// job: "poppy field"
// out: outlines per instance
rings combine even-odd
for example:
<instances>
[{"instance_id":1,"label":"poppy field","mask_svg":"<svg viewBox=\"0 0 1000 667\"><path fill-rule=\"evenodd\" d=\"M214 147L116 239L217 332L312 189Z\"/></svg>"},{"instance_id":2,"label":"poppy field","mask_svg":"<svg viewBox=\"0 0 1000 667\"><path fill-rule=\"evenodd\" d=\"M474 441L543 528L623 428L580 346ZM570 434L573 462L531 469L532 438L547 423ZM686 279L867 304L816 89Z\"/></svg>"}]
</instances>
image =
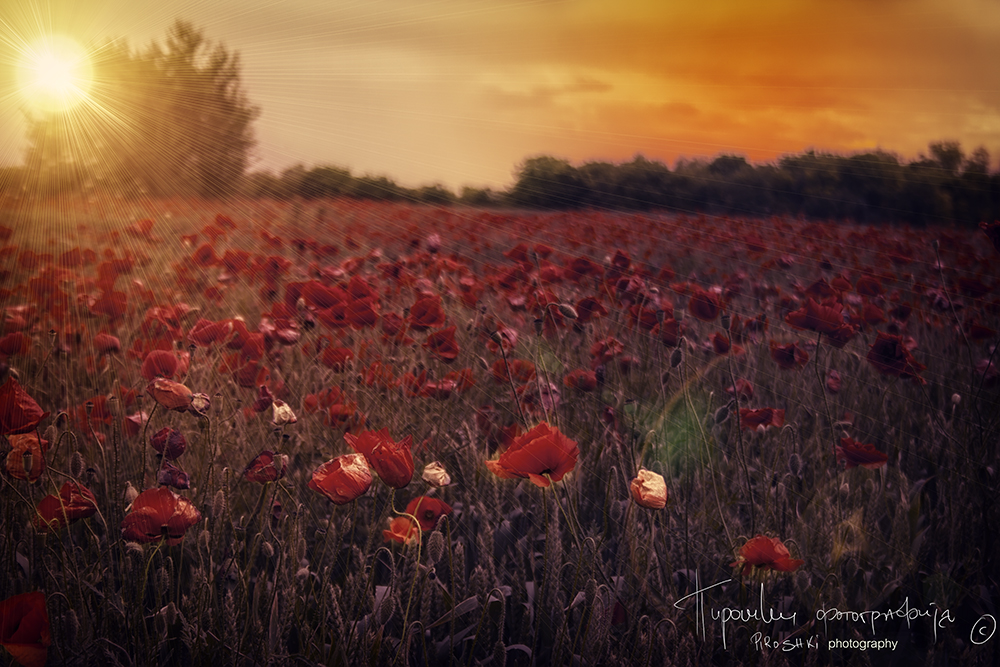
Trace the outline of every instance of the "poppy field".
<instances>
[{"instance_id":1,"label":"poppy field","mask_svg":"<svg viewBox=\"0 0 1000 667\"><path fill-rule=\"evenodd\" d=\"M667 213L527 212L348 200L95 202L82 199L0 209L0 637L5 665L628 665L997 664L1000 561L997 454L1000 441L1000 222L967 229L824 224L782 217L755 219Z\"/></svg>"}]
</instances>

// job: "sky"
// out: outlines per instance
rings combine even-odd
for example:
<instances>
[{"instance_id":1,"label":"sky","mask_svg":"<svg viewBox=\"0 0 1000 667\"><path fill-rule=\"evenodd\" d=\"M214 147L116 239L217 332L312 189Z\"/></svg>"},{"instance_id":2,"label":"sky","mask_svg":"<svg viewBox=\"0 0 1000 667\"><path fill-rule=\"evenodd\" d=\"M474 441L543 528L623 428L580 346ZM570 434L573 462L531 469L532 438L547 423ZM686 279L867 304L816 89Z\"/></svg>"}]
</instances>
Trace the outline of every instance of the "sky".
<instances>
[{"instance_id":1,"label":"sky","mask_svg":"<svg viewBox=\"0 0 1000 667\"><path fill-rule=\"evenodd\" d=\"M176 18L192 22L209 39L241 54L244 89L259 109L252 169L279 172L296 164L345 166L355 174L385 175L406 186L440 183L455 190L465 185L507 188L524 158L545 154L572 161L628 161L638 154L675 166L677 158L737 154L759 163L811 149L847 153L878 147L912 160L936 140L959 140L967 153L981 144L989 150L995 171L1000 148L1000 0L684 0L282 0L6 0L0 14L0 165L20 165L25 150L22 96L13 73L21 51L41 34L58 33L87 45L106 38L123 38L138 49L163 38Z\"/></svg>"}]
</instances>

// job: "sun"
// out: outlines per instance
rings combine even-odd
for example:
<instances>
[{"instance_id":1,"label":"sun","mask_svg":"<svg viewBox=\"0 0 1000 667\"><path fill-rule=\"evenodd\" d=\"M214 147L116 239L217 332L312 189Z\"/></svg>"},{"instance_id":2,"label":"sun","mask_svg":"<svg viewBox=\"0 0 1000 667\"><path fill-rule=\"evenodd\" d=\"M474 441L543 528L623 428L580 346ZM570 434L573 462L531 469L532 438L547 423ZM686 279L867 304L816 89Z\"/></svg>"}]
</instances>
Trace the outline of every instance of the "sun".
<instances>
[{"instance_id":1,"label":"sun","mask_svg":"<svg viewBox=\"0 0 1000 667\"><path fill-rule=\"evenodd\" d=\"M71 109L86 98L92 82L92 66L86 50L73 40L65 36L53 35L39 41L24 49L18 69L18 78L21 92L28 104L41 112L64 112Z\"/></svg>"}]
</instances>

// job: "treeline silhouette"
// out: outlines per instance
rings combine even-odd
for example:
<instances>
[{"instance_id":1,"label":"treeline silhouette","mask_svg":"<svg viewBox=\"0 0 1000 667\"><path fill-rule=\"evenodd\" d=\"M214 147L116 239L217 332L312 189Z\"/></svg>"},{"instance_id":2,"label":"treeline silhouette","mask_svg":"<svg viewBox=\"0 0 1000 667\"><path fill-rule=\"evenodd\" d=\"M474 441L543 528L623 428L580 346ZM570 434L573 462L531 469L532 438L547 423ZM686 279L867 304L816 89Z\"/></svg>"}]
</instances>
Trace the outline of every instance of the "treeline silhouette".
<instances>
[{"instance_id":1,"label":"treeline silhouette","mask_svg":"<svg viewBox=\"0 0 1000 667\"><path fill-rule=\"evenodd\" d=\"M347 197L444 205L455 203L479 206L503 206L539 209L667 210L755 216L782 215L828 220L849 220L864 223L954 224L971 225L1000 218L1000 172L990 173L990 155L981 147L966 156L958 142L943 141L929 144L928 154L906 163L893 153L877 150L846 155L811 151L782 157L774 163L753 165L741 156L725 154L711 159L679 159L673 171L666 164L639 156L626 163L588 162L576 167L566 160L548 156L527 158L517 169L514 185L506 191L466 187L457 194L438 184L413 189L403 187L384 176L353 176L348 169L326 165L308 169L299 165L277 176L267 173L249 174L245 194L258 197L305 198Z\"/></svg>"},{"instance_id":2,"label":"treeline silhouette","mask_svg":"<svg viewBox=\"0 0 1000 667\"><path fill-rule=\"evenodd\" d=\"M547 156L531 157L520 166L512 189L505 196L512 205L548 209L597 208L637 210L661 209L756 216L787 215L826 220L849 220L865 223L954 224L971 225L1000 218L1000 173L989 173L989 152L979 147L966 157L958 142L936 142L929 145L929 154L907 163L894 154L881 150L845 155L810 151L780 158L776 163L753 165L740 155L721 155L711 159L680 159L672 172L665 164L639 156L626 163L588 162L576 168L567 161Z\"/></svg>"}]
</instances>

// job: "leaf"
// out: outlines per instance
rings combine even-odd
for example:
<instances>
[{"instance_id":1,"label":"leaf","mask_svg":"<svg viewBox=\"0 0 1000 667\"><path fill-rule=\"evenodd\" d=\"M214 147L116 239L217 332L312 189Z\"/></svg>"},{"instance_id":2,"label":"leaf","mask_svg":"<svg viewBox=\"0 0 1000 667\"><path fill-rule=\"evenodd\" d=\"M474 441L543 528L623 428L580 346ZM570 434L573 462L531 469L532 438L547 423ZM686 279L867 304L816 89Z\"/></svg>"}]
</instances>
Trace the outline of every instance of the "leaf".
<instances>
[{"instance_id":1,"label":"leaf","mask_svg":"<svg viewBox=\"0 0 1000 667\"><path fill-rule=\"evenodd\" d=\"M460 603L435 622L428 626L428 629L440 626L448 622L452 619L461 616L474 610L478 607L478 596L473 596Z\"/></svg>"}]
</instances>

